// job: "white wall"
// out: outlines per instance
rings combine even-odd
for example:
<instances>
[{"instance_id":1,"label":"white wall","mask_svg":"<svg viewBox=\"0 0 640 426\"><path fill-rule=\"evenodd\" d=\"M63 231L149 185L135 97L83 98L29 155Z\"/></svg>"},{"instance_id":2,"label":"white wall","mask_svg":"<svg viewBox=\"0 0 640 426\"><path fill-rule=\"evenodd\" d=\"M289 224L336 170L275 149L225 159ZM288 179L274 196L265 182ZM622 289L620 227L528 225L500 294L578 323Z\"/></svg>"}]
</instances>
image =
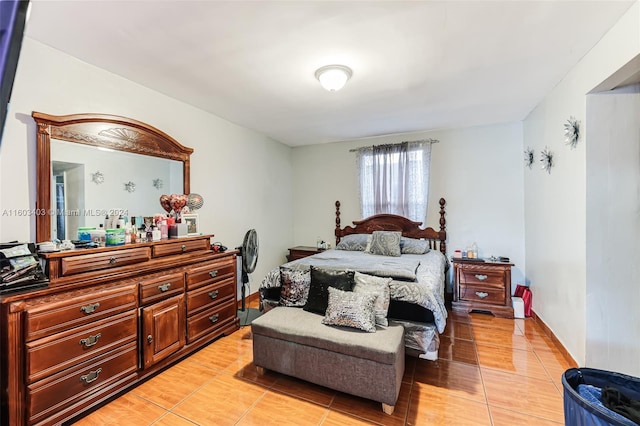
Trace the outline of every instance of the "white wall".
<instances>
[{"instance_id":1,"label":"white wall","mask_svg":"<svg viewBox=\"0 0 640 426\"><path fill-rule=\"evenodd\" d=\"M208 113L85 63L26 37L22 49L0 152L0 212L34 209L36 193L35 152L36 128L30 113L37 111L58 115L87 112L107 113L131 117L154 126L195 151L191 158L191 190L204 196L204 206L199 212L202 232L215 234L214 239L231 248L241 245L246 230L256 228L260 241L260 255L256 271L252 276L251 291L255 292L262 277L272 268L285 260L286 248L294 242L291 224L293 219L291 187L292 173L290 148L261 134L241 127ZM35 218L14 215L0 215L0 241L35 240Z\"/></svg>"},{"instance_id":2,"label":"white wall","mask_svg":"<svg viewBox=\"0 0 640 426\"><path fill-rule=\"evenodd\" d=\"M586 224L587 228L586 335L586 365L595 368L617 371L640 377L640 311L636 308L640 296L640 221L638 217L640 210L640 84L612 91L590 95L587 99L587 131L590 142L587 147L587 209Z\"/></svg>"},{"instance_id":3,"label":"white wall","mask_svg":"<svg viewBox=\"0 0 640 426\"><path fill-rule=\"evenodd\" d=\"M590 142L590 137L584 130L576 148L572 149L564 143L563 125L570 116L575 116L581 123L581 128L585 130L586 112L586 94L640 52L640 3L636 2L622 18L578 64L563 79L530 114L524 122L524 147L530 146L536 151L536 161L542 149L548 146L554 154L555 165L549 175L539 169L525 172L525 227L527 278L531 283L534 310L551 329L580 365L584 365L585 357L586 315L586 161L585 148Z\"/></svg>"},{"instance_id":4,"label":"white wall","mask_svg":"<svg viewBox=\"0 0 640 426\"><path fill-rule=\"evenodd\" d=\"M427 225L439 230L438 199L444 197L447 201L448 256L457 248L464 248L476 241L481 256L498 255L508 256L515 264L512 274L513 283L524 282L525 259L524 250L523 175L522 130L520 123L498 125L380 137L293 148L294 240L296 245L314 245L318 236L334 244L335 214L334 201L341 200L341 226L350 225L352 221L360 219L355 153L349 152L352 148L364 146L430 138L439 139L439 143L432 145L429 201Z\"/></svg>"}]
</instances>

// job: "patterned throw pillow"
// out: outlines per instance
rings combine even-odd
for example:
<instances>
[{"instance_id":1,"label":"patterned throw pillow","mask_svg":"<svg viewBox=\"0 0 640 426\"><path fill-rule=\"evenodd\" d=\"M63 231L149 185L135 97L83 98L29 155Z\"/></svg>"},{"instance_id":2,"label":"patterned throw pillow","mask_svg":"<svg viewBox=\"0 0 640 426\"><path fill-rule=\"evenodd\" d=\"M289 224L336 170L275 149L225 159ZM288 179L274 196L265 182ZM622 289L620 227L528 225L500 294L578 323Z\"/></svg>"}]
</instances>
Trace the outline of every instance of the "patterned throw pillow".
<instances>
[{"instance_id":1,"label":"patterned throw pillow","mask_svg":"<svg viewBox=\"0 0 640 426\"><path fill-rule=\"evenodd\" d=\"M370 251L372 254L397 257L401 255L400 242L401 236L401 232L379 231L374 231L372 234L371 247Z\"/></svg>"},{"instance_id":2,"label":"patterned throw pillow","mask_svg":"<svg viewBox=\"0 0 640 426\"><path fill-rule=\"evenodd\" d=\"M349 327L359 329L368 332L376 332L374 305L375 295L368 293L357 293L344 291L331 287L328 290L328 305L324 319L322 321L323 324Z\"/></svg>"},{"instance_id":3,"label":"patterned throw pillow","mask_svg":"<svg viewBox=\"0 0 640 426\"><path fill-rule=\"evenodd\" d=\"M376 324L383 326L388 326L387 316L390 302L390 290L389 286L393 278L378 277L357 272L354 274L355 285L352 292L359 293L363 293L374 294L376 297L374 304L375 320Z\"/></svg>"},{"instance_id":4,"label":"patterned throw pillow","mask_svg":"<svg viewBox=\"0 0 640 426\"><path fill-rule=\"evenodd\" d=\"M424 254L430 252L429 243L427 240L424 240L402 237L401 240L401 254Z\"/></svg>"},{"instance_id":5,"label":"patterned throw pillow","mask_svg":"<svg viewBox=\"0 0 640 426\"><path fill-rule=\"evenodd\" d=\"M338 271L326 270L310 266L311 280L307 301L303 308L306 311L325 315L328 304L328 289L332 287L351 292L354 285L354 271Z\"/></svg>"},{"instance_id":6,"label":"patterned throw pillow","mask_svg":"<svg viewBox=\"0 0 640 426\"><path fill-rule=\"evenodd\" d=\"M335 250L359 251L364 251L367 245L367 239L371 236L368 234L351 234L345 236L341 238L340 242L336 245Z\"/></svg>"},{"instance_id":7,"label":"patterned throw pillow","mask_svg":"<svg viewBox=\"0 0 640 426\"><path fill-rule=\"evenodd\" d=\"M308 296L310 285L310 272L308 271L299 270L281 267L280 272L281 281L282 285L280 295L280 304L284 306L295 307L301 307L305 305Z\"/></svg>"}]
</instances>

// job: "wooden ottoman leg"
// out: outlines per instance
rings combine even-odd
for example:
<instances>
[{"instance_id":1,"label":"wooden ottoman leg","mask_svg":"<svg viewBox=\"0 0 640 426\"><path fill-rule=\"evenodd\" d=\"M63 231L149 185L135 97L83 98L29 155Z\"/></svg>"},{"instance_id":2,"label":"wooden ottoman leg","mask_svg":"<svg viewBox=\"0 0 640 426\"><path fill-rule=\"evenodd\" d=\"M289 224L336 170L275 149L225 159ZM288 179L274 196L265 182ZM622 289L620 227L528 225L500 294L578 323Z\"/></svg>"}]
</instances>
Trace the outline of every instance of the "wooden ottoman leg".
<instances>
[{"instance_id":1,"label":"wooden ottoman leg","mask_svg":"<svg viewBox=\"0 0 640 426\"><path fill-rule=\"evenodd\" d=\"M257 366L256 365L256 370L259 376L260 374L261 376L265 374L265 369L263 367Z\"/></svg>"},{"instance_id":2,"label":"wooden ottoman leg","mask_svg":"<svg viewBox=\"0 0 640 426\"><path fill-rule=\"evenodd\" d=\"M392 415L394 411L395 407L384 403L382 403L382 408L384 413L388 415Z\"/></svg>"}]
</instances>

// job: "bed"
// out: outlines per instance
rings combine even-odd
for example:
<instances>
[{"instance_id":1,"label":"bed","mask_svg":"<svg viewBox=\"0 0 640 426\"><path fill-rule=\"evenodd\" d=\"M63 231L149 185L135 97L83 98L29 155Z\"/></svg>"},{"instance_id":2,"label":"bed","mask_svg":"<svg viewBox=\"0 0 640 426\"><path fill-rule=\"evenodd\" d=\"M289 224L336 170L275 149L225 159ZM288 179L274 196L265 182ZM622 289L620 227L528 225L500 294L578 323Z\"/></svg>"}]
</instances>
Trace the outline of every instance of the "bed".
<instances>
[{"instance_id":1,"label":"bed","mask_svg":"<svg viewBox=\"0 0 640 426\"><path fill-rule=\"evenodd\" d=\"M421 228L422 224L397 215L381 214L353 222L352 226L341 227L340 202L335 202L336 212L335 226L336 245L334 249L326 250L318 254L289 262L271 270L265 277L260 286L260 310L267 311L280 304L281 268L308 272L311 266L333 270L354 270L366 274L393 278L389 285L391 299L387 316L390 322L404 325L406 352L417 357L432 360L437 359L439 343L438 334L445 330L447 314L444 298L446 272L449 266L446 256L446 236L445 201L442 197L439 201L440 208L439 231L429 228ZM365 252L366 245L371 243L371 236L375 233L379 237L381 233L376 231L400 232L402 236L402 254L398 257Z\"/></svg>"}]
</instances>

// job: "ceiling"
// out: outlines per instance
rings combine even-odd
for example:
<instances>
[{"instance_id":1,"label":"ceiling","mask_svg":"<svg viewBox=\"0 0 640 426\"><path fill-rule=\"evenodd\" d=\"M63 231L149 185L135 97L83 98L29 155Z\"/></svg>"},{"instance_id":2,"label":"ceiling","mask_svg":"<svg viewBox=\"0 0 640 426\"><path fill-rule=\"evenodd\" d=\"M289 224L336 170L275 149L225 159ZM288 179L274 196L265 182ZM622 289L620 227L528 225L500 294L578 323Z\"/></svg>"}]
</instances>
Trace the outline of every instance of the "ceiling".
<instances>
[{"instance_id":1,"label":"ceiling","mask_svg":"<svg viewBox=\"0 0 640 426\"><path fill-rule=\"evenodd\" d=\"M633 0L495 1L202 1L73 1L33 0L32 12L25 35L98 67L293 146L436 129L474 126L522 120L633 4ZM342 91L325 92L314 77L316 68L333 63L351 66L354 75Z\"/></svg>"}]
</instances>

